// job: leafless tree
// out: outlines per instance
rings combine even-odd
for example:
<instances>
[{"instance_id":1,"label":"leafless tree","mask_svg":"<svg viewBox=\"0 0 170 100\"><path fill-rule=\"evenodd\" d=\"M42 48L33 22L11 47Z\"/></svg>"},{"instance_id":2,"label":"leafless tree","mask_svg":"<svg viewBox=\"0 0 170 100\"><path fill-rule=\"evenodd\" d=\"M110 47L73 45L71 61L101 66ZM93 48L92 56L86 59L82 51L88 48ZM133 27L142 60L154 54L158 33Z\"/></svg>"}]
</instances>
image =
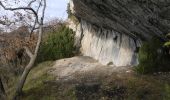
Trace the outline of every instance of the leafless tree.
<instances>
[{"instance_id":1,"label":"leafless tree","mask_svg":"<svg viewBox=\"0 0 170 100\"><path fill-rule=\"evenodd\" d=\"M29 73L33 67L39 50L40 44L42 39L43 25L44 18L46 6L46 0L31 0L28 4L27 6L23 7L15 7L17 8L7 7L5 4L5 2L0 1L0 6L3 7L4 10L15 11L22 10L30 14L34 15L35 19L34 23L30 32L30 37L31 35L35 29L38 29L38 38L36 46L34 52L30 52L32 51L27 47L26 46L24 47L27 54L30 58L30 60L28 64L26 66L23 72L18 84L17 85L16 92L13 99L16 100L17 98L22 92L23 87ZM39 4L38 5L36 9L35 8L31 6L31 5L36 2L39 2L35 4ZM4 26L6 24L5 21L1 21L0 24L1 22ZM7 23L8 25L10 24L8 23Z\"/></svg>"}]
</instances>

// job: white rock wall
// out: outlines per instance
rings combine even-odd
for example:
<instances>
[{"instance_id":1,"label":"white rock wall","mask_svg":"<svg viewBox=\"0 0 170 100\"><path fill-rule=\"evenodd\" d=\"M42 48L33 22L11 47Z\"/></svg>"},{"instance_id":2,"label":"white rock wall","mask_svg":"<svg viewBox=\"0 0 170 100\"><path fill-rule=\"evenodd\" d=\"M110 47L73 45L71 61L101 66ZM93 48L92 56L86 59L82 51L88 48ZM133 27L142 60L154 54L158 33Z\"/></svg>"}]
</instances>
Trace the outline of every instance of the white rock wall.
<instances>
[{"instance_id":1,"label":"white rock wall","mask_svg":"<svg viewBox=\"0 0 170 100\"><path fill-rule=\"evenodd\" d=\"M115 65L116 66L127 66L136 65L138 64L137 53L135 53L136 48L140 46L140 43L137 39L136 41L128 36L124 34L121 34L112 30L108 30L100 28L97 28L90 24L85 21L82 20L80 24L77 26L75 38L75 45L79 47L81 47L80 50L84 56L88 56L92 57L97 60L104 65L111 64Z\"/></svg>"}]
</instances>

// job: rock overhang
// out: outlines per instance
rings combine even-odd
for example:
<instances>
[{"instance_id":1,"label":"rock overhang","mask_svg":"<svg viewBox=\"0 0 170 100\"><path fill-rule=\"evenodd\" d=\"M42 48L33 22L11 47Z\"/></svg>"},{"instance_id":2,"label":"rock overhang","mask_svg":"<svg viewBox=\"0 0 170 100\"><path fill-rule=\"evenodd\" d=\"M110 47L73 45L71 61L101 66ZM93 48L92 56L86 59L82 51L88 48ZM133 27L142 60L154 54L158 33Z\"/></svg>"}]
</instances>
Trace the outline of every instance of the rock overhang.
<instances>
[{"instance_id":1,"label":"rock overhang","mask_svg":"<svg viewBox=\"0 0 170 100\"><path fill-rule=\"evenodd\" d=\"M74 10L73 13L76 16L92 24L102 28L114 30L120 33L126 34L132 37L133 38L139 38L148 40L154 36L155 36L159 37L163 39L165 34L169 33L170 31L170 10L169 12L170 6L170 1L168 0L71 0L74 7L72 10Z\"/></svg>"}]
</instances>

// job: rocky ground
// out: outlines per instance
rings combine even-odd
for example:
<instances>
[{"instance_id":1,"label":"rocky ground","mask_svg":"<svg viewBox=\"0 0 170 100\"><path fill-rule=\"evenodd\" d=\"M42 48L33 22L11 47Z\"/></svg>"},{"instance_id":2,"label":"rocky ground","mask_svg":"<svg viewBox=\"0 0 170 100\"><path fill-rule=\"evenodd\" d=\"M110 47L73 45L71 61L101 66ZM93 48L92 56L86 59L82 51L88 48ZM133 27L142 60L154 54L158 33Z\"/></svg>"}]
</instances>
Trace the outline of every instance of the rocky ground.
<instances>
[{"instance_id":1,"label":"rocky ground","mask_svg":"<svg viewBox=\"0 0 170 100\"><path fill-rule=\"evenodd\" d=\"M146 75L140 75L136 74L132 67L117 67L110 65L104 66L99 63L95 60L89 57L77 56L78 57L69 58L58 60L54 62L44 62L36 66L31 72L24 87L24 93L20 100L170 100L170 78L169 80L170 75L168 73L164 74Z\"/></svg>"},{"instance_id":2,"label":"rocky ground","mask_svg":"<svg viewBox=\"0 0 170 100\"><path fill-rule=\"evenodd\" d=\"M132 71L131 67L125 66L127 67L116 67L112 65L105 66L99 63L95 60L89 57L81 56L76 56L78 57L69 58L56 61L50 72L52 74L57 77L57 80L61 80L65 81L70 80L75 80L83 78L91 78L89 79L103 77L112 75L113 73L117 73L117 75L126 74L131 73Z\"/></svg>"}]
</instances>

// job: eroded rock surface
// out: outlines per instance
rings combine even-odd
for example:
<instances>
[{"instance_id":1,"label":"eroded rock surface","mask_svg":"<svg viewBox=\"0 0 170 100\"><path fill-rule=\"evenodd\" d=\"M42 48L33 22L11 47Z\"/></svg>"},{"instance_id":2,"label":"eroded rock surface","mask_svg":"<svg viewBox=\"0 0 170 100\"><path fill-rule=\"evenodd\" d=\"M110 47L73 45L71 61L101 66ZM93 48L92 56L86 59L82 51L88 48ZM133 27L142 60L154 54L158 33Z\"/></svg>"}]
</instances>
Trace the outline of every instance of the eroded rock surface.
<instances>
[{"instance_id":1,"label":"eroded rock surface","mask_svg":"<svg viewBox=\"0 0 170 100\"><path fill-rule=\"evenodd\" d=\"M123 66L138 65L137 52L138 47L140 47L140 40L136 40L132 38L125 34L121 34L113 30L109 30L100 28L98 28L82 20L80 25L78 25L78 26L75 38L76 42L75 41L76 45L81 47L81 49L80 49L83 55L87 56L92 57L97 60L104 65L112 64L116 66Z\"/></svg>"},{"instance_id":2,"label":"eroded rock surface","mask_svg":"<svg viewBox=\"0 0 170 100\"><path fill-rule=\"evenodd\" d=\"M162 36L167 33L170 32L170 1L168 0L71 0L71 9L73 13L74 14L81 19L88 21L88 22L97 26L106 28L107 29L111 29L124 34L127 34L132 37L137 38L141 37L145 39L149 39L153 36L163 37Z\"/></svg>"},{"instance_id":3,"label":"eroded rock surface","mask_svg":"<svg viewBox=\"0 0 170 100\"><path fill-rule=\"evenodd\" d=\"M74 16L76 16L79 20L79 25L70 25L73 30L76 31L75 41L75 45L80 48L83 55L92 57L97 60L101 63L105 65L110 64L117 66L122 66L137 65L138 63L137 54L142 43L141 40L148 40L155 36L164 39L165 34L170 33L170 13L168 9L170 9L170 1L166 0L70 0L70 9Z\"/></svg>"}]
</instances>

